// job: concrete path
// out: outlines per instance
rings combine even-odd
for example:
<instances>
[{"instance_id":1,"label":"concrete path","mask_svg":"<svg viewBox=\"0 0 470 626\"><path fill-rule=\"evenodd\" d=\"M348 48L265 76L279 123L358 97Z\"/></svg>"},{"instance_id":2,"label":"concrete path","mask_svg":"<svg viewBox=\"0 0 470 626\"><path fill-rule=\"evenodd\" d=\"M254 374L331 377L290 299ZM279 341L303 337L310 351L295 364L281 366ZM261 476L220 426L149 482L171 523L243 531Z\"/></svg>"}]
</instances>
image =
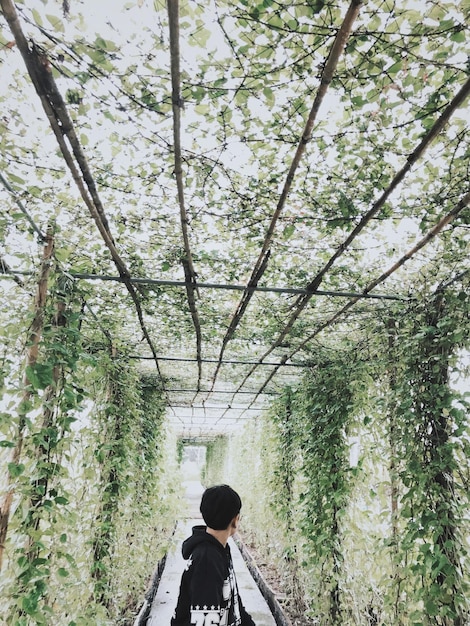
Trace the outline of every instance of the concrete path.
<instances>
[{"instance_id":1,"label":"concrete path","mask_svg":"<svg viewBox=\"0 0 470 626\"><path fill-rule=\"evenodd\" d=\"M185 482L190 519L178 523L172 546L168 554L163 574L146 623L147 626L169 626L178 597L181 576L186 564L181 554L181 542L191 534L192 526L203 523L199 511L199 504L203 489L198 481ZM265 601L247 568L238 548L230 538L231 552L241 597L246 609L252 616L257 626L276 626L274 619Z\"/></svg>"}]
</instances>

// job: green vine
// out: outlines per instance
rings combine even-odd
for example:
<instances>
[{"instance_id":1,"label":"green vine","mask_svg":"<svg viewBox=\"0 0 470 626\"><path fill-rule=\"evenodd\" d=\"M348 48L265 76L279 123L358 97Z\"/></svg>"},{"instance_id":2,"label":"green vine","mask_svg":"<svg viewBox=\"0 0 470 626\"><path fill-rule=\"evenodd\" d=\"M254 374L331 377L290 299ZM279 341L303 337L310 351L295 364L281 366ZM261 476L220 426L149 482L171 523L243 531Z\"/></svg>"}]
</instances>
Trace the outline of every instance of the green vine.
<instances>
[{"instance_id":1,"label":"green vine","mask_svg":"<svg viewBox=\"0 0 470 626\"><path fill-rule=\"evenodd\" d=\"M154 376L140 373L124 357L103 352L103 342L91 336L84 338L80 303L72 282L61 275L50 274L48 297L41 315L44 320L38 358L27 367L28 396L19 418L24 424L21 460L9 465L10 479L15 481L15 513L10 521L7 569L2 573L1 592L5 602L4 623L16 626L57 623L75 626L122 624L135 613L157 561L165 554L178 512L179 476L172 452L173 442L164 425L165 404ZM91 592L91 597L83 593L84 588ZM2 431L8 425L2 420Z\"/></svg>"},{"instance_id":2,"label":"green vine","mask_svg":"<svg viewBox=\"0 0 470 626\"><path fill-rule=\"evenodd\" d=\"M468 296L463 284L457 281L430 294L424 285L425 297L406 305L388 307L369 329L369 333L348 350L317 352L311 368L297 389L286 388L267 413L207 455L219 469L217 475L237 486L244 502L242 533L279 570L279 580L302 620L307 615L324 626L344 623L443 626L467 625L469 616L468 585L470 564L464 537L468 537L469 474L468 404L451 380L458 373L460 352L468 346Z\"/></svg>"},{"instance_id":3,"label":"green vine","mask_svg":"<svg viewBox=\"0 0 470 626\"><path fill-rule=\"evenodd\" d=\"M136 394L136 382L125 361L114 356L106 365L106 375L107 401L99 418L99 428L102 439L96 450L96 456L100 470L100 499L101 505L95 521L95 537L93 543L93 562L91 571L94 582L93 601L108 607L112 599L111 581L113 573L111 565L115 540L117 519L121 503L124 499L130 482L128 452L132 424L137 417L138 405Z\"/></svg>"},{"instance_id":4,"label":"green vine","mask_svg":"<svg viewBox=\"0 0 470 626\"><path fill-rule=\"evenodd\" d=\"M15 530L23 539L23 546L16 550L17 560L16 588L14 592L15 604L7 619L10 624L49 624L52 617L54 579L66 579L69 575L69 568L74 565L74 558L67 549L67 535L59 531L64 519L70 520L68 507L70 498L66 483L68 471L61 461L69 453L73 435L74 413L84 399L84 393L77 378L77 364L81 355L81 337L79 331L80 311L71 281L59 273L49 287L48 302L43 313L45 321L39 350L40 358L25 369L30 389L28 407L30 412L35 403L40 402L39 415L24 413L28 431L25 438L23 462L15 465L10 464L10 471L19 481L22 504L17 510L24 512ZM53 537L60 536L60 549L55 548Z\"/></svg>"},{"instance_id":5,"label":"green vine","mask_svg":"<svg viewBox=\"0 0 470 626\"><path fill-rule=\"evenodd\" d=\"M403 578L396 602L396 615L407 615L410 623L432 625L464 625L468 617L468 563L464 537L469 532L465 514L468 509L468 483L460 472L461 460L468 458L469 448L465 433L469 431L466 410L468 406L460 395L451 389L449 382L450 369L455 361L457 351L468 339L465 322L468 312L468 296L462 291L453 292L440 288L426 302L416 306L413 311L413 317L403 321L398 330L401 341L399 346L402 368L394 391L396 399L394 442L400 459L398 468L402 489L400 512L402 523L400 542L396 556Z\"/></svg>"},{"instance_id":6,"label":"green vine","mask_svg":"<svg viewBox=\"0 0 470 626\"><path fill-rule=\"evenodd\" d=\"M316 599L315 603L324 617L325 623L332 624L344 623L342 600L342 584L343 558L342 543L343 527L342 523L351 493L351 477L347 437L350 425L355 417L353 381L359 376L360 368L358 362L348 354L346 359L340 357L336 362L330 362L327 368L323 364L312 369L297 395L295 404L298 429L298 444L302 458L301 469L305 482L299 498L299 504L302 509L301 529L305 542L308 566L316 583L313 589Z\"/></svg>"},{"instance_id":7,"label":"green vine","mask_svg":"<svg viewBox=\"0 0 470 626\"><path fill-rule=\"evenodd\" d=\"M206 461L201 473L201 478L203 483L206 487L223 482L225 474L225 465L227 460L228 444L228 439L224 436L219 436L212 441L208 442L206 448Z\"/></svg>"}]
</instances>

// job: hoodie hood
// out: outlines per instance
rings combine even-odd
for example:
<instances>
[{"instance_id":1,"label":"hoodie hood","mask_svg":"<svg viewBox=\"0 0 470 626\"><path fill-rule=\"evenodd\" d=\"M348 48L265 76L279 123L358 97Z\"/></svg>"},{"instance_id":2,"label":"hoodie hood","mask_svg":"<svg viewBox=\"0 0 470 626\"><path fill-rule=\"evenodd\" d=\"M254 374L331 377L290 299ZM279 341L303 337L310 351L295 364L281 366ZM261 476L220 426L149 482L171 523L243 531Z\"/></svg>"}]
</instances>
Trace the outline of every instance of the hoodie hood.
<instances>
[{"instance_id":1,"label":"hoodie hood","mask_svg":"<svg viewBox=\"0 0 470 626\"><path fill-rule=\"evenodd\" d=\"M192 530L192 535L183 542L182 549L182 554L184 559L188 559L196 546L202 543L208 543L214 545L224 553L227 551L222 544L213 536L206 532L206 528L205 524L200 526L194 526Z\"/></svg>"}]
</instances>

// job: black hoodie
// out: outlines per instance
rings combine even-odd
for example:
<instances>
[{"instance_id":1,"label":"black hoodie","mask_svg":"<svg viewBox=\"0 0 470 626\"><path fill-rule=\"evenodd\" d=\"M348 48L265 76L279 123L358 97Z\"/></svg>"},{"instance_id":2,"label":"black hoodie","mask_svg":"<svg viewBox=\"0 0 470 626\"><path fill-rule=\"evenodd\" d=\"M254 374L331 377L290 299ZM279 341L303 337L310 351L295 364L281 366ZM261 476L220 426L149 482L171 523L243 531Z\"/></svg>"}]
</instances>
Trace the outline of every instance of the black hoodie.
<instances>
[{"instance_id":1,"label":"black hoodie","mask_svg":"<svg viewBox=\"0 0 470 626\"><path fill-rule=\"evenodd\" d=\"M184 558L188 560L187 566L182 576L178 601L170 626L255 626L251 617L246 611L241 601L239 594L229 546L224 547L218 540L206 531L206 526L194 526L192 535L183 542L182 553Z\"/></svg>"}]
</instances>

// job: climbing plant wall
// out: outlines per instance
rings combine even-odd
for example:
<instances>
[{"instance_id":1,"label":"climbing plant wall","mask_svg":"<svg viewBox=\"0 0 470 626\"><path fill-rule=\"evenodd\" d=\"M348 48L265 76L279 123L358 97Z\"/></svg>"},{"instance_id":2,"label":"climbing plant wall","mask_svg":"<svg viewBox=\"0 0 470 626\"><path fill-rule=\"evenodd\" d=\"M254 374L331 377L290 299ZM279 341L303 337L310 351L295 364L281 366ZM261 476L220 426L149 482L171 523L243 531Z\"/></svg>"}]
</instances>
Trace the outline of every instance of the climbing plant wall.
<instances>
[{"instance_id":1,"label":"climbing plant wall","mask_svg":"<svg viewBox=\"0 0 470 626\"><path fill-rule=\"evenodd\" d=\"M178 514L179 481L175 455L176 437L168 432L164 422L164 401L153 376L137 372L135 365L114 345L103 345L102 332L81 334L82 304L73 289L73 282L49 264L42 266L35 300L30 298L31 313L25 317L22 341L27 345L27 359L10 359L7 375L10 391L2 423L2 460L8 468L4 495L1 502L2 540L2 619L7 624L49 624L53 622L73 624L105 624L134 615L157 562L164 554ZM17 325L11 341L21 341L21 334ZM45 253L53 247L50 241Z\"/></svg>"},{"instance_id":2,"label":"climbing plant wall","mask_svg":"<svg viewBox=\"0 0 470 626\"><path fill-rule=\"evenodd\" d=\"M377 323L367 341L358 337L349 350L319 350L312 358L311 368L296 389L287 388L268 414L225 443L226 464L217 463L218 479L236 484L243 497L243 536L272 563L275 554L280 579L293 606L320 624L369 623L418 624L465 624L469 619L468 585L470 566L468 551L468 514L469 500L468 445L470 428L467 400L451 383L464 367L459 359L463 347L468 345L468 292L459 281L449 286L442 285L405 311L389 309Z\"/></svg>"},{"instance_id":3,"label":"climbing plant wall","mask_svg":"<svg viewBox=\"0 0 470 626\"><path fill-rule=\"evenodd\" d=\"M453 392L448 380L455 365L458 348L468 344L468 295L465 291L439 288L415 308L413 318L397 323L397 337L393 337L395 352L403 355L400 360L402 367L392 385L391 442L399 458L394 470L402 485L399 511L402 524L395 539L396 565L400 573L397 578L404 577L414 590L412 595L408 589L405 597L413 596L415 609L422 606L431 623L464 623L468 618L468 557L465 546L468 535L468 474L461 467L468 465L468 406L464 398ZM397 592L397 608L405 607L404 597ZM408 603L411 619L416 619L415 614Z\"/></svg>"}]
</instances>

